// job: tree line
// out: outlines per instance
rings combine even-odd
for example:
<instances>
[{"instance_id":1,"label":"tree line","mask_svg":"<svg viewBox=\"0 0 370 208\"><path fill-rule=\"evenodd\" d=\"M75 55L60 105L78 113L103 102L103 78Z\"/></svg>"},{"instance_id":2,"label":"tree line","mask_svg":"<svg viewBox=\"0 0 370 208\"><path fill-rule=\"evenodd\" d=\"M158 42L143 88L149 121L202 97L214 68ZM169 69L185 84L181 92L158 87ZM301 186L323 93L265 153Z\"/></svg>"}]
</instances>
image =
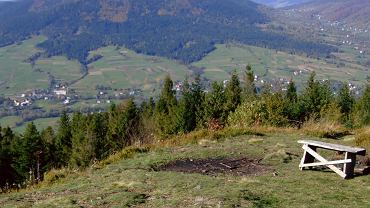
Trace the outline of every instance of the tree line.
<instances>
[{"instance_id":1,"label":"tree line","mask_svg":"<svg viewBox=\"0 0 370 208\"><path fill-rule=\"evenodd\" d=\"M117 105L112 104L106 112L96 113L86 113L76 112L72 114L62 113L58 127L50 127L39 131L33 123L29 123L24 133L20 135L14 133L9 127L0 129L0 187L23 187L42 180L44 173L53 168L72 167L70 168L86 167L97 161L102 160L125 147L135 144L149 143L155 139L164 139L177 134L185 134L195 130L202 129L217 130L225 127L236 128L243 128L257 126L300 127L309 121L329 121L338 123L349 128L356 128L370 124L370 84L359 99L355 99L346 83L338 93L334 95L329 82L316 81L314 72L309 78L304 90L298 93L292 80L286 90L272 91L269 86L264 86L258 94L255 84L253 70L247 65L243 78L239 77L234 70L228 83L218 82L213 82L210 92L206 92L198 75L191 83L185 78L180 96L176 96L172 80L169 76L165 78L160 96L155 99L151 98L138 105L132 99Z\"/></svg>"}]
</instances>

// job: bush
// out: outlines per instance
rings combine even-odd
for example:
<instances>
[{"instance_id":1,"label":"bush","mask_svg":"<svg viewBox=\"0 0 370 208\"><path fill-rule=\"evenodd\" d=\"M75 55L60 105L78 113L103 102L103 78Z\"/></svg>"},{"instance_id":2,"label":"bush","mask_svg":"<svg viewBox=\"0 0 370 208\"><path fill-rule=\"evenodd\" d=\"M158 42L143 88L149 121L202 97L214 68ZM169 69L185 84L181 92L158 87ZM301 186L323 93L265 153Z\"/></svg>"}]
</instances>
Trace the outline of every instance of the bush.
<instances>
[{"instance_id":1,"label":"bush","mask_svg":"<svg viewBox=\"0 0 370 208\"><path fill-rule=\"evenodd\" d=\"M128 147L117 153L110 156L106 159L100 162L102 163L99 164L103 165L107 165L120 160L133 157L135 154L140 153L145 153L149 151L149 147L142 147L144 148L138 147Z\"/></svg>"},{"instance_id":2,"label":"bush","mask_svg":"<svg viewBox=\"0 0 370 208\"><path fill-rule=\"evenodd\" d=\"M355 139L356 145L361 146L365 148L369 151L370 151L370 126L363 128L357 131L356 134Z\"/></svg>"},{"instance_id":3,"label":"bush","mask_svg":"<svg viewBox=\"0 0 370 208\"><path fill-rule=\"evenodd\" d=\"M336 121L331 121L327 119L322 119L318 120L312 119L303 124L303 126L302 130L305 134L316 137L325 138L337 138L350 134L350 133L347 128L346 129L343 125Z\"/></svg>"},{"instance_id":4,"label":"bush","mask_svg":"<svg viewBox=\"0 0 370 208\"><path fill-rule=\"evenodd\" d=\"M44 177L43 184L47 184L48 185L52 184L61 179L65 178L69 175L72 174L72 171L67 169L61 169L57 170L53 169L44 174Z\"/></svg>"}]
</instances>

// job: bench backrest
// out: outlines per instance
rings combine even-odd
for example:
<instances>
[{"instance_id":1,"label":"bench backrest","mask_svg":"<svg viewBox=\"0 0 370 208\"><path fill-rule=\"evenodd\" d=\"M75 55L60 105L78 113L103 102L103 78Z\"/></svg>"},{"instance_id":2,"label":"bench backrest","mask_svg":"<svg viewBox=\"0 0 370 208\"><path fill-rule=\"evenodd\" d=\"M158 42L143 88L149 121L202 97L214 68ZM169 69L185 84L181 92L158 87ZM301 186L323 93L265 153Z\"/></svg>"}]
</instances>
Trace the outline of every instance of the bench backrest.
<instances>
[{"instance_id":1,"label":"bench backrest","mask_svg":"<svg viewBox=\"0 0 370 208\"><path fill-rule=\"evenodd\" d=\"M344 152L348 152L353 153L359 155L365 156L366 152L367 151L363 148L360 148L347 146L336 144L327 143L318 141L308 140L299 140L298 143L304 144L330 150L334 150Z\"/></svg>"}]
</instances>

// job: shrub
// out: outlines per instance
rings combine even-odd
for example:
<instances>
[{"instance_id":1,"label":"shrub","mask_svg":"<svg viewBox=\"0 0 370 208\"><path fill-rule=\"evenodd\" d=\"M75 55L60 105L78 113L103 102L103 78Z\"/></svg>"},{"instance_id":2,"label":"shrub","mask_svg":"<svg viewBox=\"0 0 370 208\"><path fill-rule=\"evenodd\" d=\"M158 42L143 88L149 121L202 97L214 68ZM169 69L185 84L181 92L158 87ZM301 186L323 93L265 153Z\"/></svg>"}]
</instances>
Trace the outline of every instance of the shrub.
<instances>
[{"instance_id":1,"label":"shrub","mask_svg":"<svg viewBox=\"0 0 370 208\"><path fill-rule=\"evenodd\" d=\"M65 178L69 175L72 174L72 171L64 168L65 169L57 169L59 170L53 169L49 171L44 174L44 179L42 183L48 185L52 184L61 179Z\"/></svg>"},{"instance_id":2,"label":"shrub","mask_svg":"<svg viewBox=\"0 0 370 208\"><path fill-rule=\"evenodd\" d=\"M357 131L356 134L355 139L356 145L361 146L365 148L369 151L370 151L370 126L363 128Z\"/></svg>"},{"instance_id":3,"label":"shrub","mask_svg":"<svg viewBox=\"0 0 370 208\"><path fill-rule=\"evenodd\" d=\"M314 119L310 119L310 120L304 123L303 126L302 130L305 134L317 137L324 138L337 138L342 136L347 135L350 133L347 128L346 129L343 125L336 121L331 121L327 119L322 119L318 120Z\"/></svg>"}]
</instances>

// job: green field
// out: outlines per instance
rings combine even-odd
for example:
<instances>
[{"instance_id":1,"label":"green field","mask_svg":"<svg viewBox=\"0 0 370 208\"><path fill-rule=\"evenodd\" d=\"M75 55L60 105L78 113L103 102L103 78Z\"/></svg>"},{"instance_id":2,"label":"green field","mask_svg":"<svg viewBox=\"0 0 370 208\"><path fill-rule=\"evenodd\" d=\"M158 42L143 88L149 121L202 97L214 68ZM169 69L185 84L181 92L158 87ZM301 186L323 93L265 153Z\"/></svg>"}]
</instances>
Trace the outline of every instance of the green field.
<instances>
[{"instance_id":1,"label":"green field","mask_svg":"<svg viewBox=\"0 0 370 208\"><path fill-rule=\"evenodd\" d=\"M36 89L47 89L49 85L49 78L48 73L55 77L55 79L63 81L72 81L81 77L80 68L80 64L75 61L65 59L65 57L59 56L48 58L40 58L33 67L31 63L25 62L28 58L37 53L43 50L36 48L36 45L44 41L46 37L37 36L16 44L0 48L0 95L9 96L19 95L19 94Z\"/></svg>"},{"instance_id":2,"label":"green field","mask_svg":"<svg viewBox=\"0 0 370 208\"><path fill-rule=\"evenodd\" d=\"M41 119L37 119L33 121L32 121L36 126L39 131L40 131L50 126L54 128L55 131L55 126L56 128L59 120L59 118L39 118ZM29 122L25 122L24 124L18 127L13 128L14 131L18 133L23 133L25 130Z\"/></svg>"},{"instance_id":3,"label":"green field","mask_svg":"<svg viewBox=\"0 0 370 208\"><path fill-rule=\"evenodd\" d=\"M87 77L73 85L73 88L82 93L96 93L95 86L98 85L109 86L115 89L138 88L146 92L152 92L154 88L158 88L160 81L163 80L166 74L170 74L173 80L184 80L187 75L191 75L191 71L186 66L170 60L163 58L138 54L123 48L111 46L99 49L90 53L90 57L98 54L104 56L101 59L89 65L89 73Z\"/></svg>"},{"instance_id":4,"label":"green field","mask_svg":"<svg viewBox=\"0 0 370 208\"><path fill-rule=\"evenodd\" d=\"M359 176L349 180L344 180L335 173L327 170L315 171L300 171L298 167L302 153L301 145L296 142L303 136L293 134L271 134L263 136L253 136L247 135L224 139L215 140L211 138L205 138L194 144L164 148L158 148L147 153L138 154L130 159L118 160L105 167L97 165L84 171L71 173L53 184L44 183L43 185L18 192L0 195L0 204L4 207L131 207L259 207L334 207L338 208L345 207L369 207L370 183L370 176ZM237 176L226 173L210 176L197 173L185 173L162 171L155 171L159 166L175 160L187 158L195 159L206 158L242 158L259 159L261 164L269 167L268 171L254 175ZM320 139L328 142L352 145L352 141ZM325 153L328 158L334 157L334 153Z\"/></svg>"},{"instance_id":5,"label":"green field","mask_svg":"<svg viewBox=\"0 0 370 208\"><path fill-rule=\"evenodd\" d=\"M2 117L0 120L0 126L3 127L9 127L13 128L15 127L17 122L21 122L23 120L20 117L16 116L5 116L7 117Z\"/></svg>"},{"instance_id":6,"label":"green field","mask_svg":"<svg viewBox=\"0 0 370 208\"><path fill-rule=\"evenodd\" d=\"M304 83L312 71L315 71L319 79L324 79L340 81L346 81L361 85L366 84L366 77L369 73L367 68L354 62L354 59L321 60L300 56L263 48L241 45L217 45L217 49L211 53L202 60L193 64L195 66L205 68L204 75L209 78L218 80L222 80L228 77L230 73L235 69L240 72L244 70L246 65L250 64L255 72L255 74L266 80L284 78L288 80L292 79L298 83ZM295 76L293 72L302 70L303 74ZM337 56L344 56L348 53L338 53ZM342 62L346 65L337 65L338 62Z\"/></svg>"}]
</instances>

